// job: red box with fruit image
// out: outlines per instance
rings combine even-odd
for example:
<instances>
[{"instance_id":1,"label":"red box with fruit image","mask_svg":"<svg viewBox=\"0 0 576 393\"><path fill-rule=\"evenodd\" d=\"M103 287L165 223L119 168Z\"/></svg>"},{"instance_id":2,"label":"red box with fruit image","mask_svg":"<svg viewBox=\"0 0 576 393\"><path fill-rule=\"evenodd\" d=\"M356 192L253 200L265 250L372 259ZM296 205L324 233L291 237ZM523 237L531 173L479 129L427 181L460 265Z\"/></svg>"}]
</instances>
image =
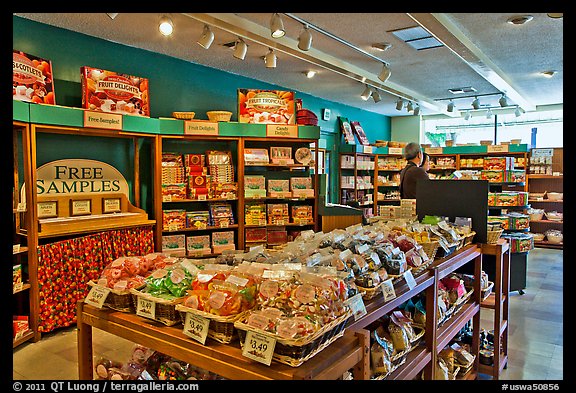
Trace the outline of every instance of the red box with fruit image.
<instances>
[{"instance_id":1,"label":"red box with fruit image","mask_svg":"<svg viewBox=\"0 0 576 393\"><path fill-rule=\"evenodd\" d=\"M13 99L15 100L38 103L55 105L55 96L51 61L20 51L13 50Z\"/></svg>"},{"instance_id":2,"label":"red box with fruit image","mask_svg":"<svg viewBox=\"0 0 576 393\"><path fill-rule=\"evenodd\" d=\"M82 66L81 71L82 93L82 107L89 110L126 115L150 117L149 100L148 79L144 78L86 66Z\"/></svg>"}]
</instances>

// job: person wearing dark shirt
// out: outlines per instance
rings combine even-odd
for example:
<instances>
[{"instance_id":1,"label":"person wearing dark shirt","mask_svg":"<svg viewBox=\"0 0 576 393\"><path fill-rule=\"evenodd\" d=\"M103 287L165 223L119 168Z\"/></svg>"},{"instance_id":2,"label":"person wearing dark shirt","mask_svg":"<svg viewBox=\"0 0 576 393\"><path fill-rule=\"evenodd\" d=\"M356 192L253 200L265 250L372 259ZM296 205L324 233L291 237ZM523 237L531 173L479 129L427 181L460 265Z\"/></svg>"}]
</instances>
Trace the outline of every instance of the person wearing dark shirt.
<instances>
[{"instance_id":1,"label":"person wearing dark shirt","mask_svg":"<svg viewBox=\"0 0 576 393\"><path fill-rule=\"evenodd\" d=\"M421 165L423 161L423 153L419 144L414 142L409 142L404 149L404 154L407 164L400 173L400 197L403 199L416 199L416 186L417 182L430 180L427 173Z\"/></svg>"}]
</instances>

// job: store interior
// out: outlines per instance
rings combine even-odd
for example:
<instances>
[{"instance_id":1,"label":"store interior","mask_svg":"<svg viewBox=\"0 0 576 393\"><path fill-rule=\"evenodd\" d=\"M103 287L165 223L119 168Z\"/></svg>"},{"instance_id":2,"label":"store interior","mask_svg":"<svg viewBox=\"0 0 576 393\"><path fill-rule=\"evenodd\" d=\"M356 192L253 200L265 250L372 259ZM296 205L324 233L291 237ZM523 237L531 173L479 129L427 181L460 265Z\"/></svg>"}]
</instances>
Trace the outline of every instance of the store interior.
<instances>
[{"instance_id":1,"label":"store interior","mask_svg":"<svg viewBox=\"0 0 576 393\"><path fill-rule=\"evenodd\" d=\"M19 13L13 15L14 79L13 122L14 183L13 330L13 379L355 379L563 380L563 367L563 14L360 14L266 13L238 14L148 13ZM430 157L429 181L419 185L416 199L399 198L400 171L406 164L404 147L415 141ZM298 299L284 303L266 292L290 282ZM220 298L203 298L211 290L222 296L225 287L236 308ZM282 314L272 318L265 310L275 301ZM262 345L248 352L246 337ZM171 34L156 28L167 21ZM367 32L356 25L378 27ZM273 351L259 350L272 342Z\"/></svg>"}]
</instances>

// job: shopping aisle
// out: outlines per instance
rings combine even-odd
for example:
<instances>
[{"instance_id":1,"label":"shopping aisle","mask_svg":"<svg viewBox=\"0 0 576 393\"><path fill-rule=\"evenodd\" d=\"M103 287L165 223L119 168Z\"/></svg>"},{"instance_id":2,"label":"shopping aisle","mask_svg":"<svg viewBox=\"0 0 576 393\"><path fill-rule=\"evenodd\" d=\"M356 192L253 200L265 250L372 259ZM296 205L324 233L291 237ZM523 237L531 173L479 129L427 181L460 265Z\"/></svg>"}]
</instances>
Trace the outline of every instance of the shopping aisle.
<instances>
[{"instance_id":1,"label":"shopping aisle","mask_svg":"<svg viewBox=\"0 0 576 393\"><path fill-rule=\"evenodd\" d=\"M530 252L528 262L527 285L524 296L513 291L510 299L509 366L505 369L501 378L509 380L561 380L563 376L563 250L539 249ZM45 380L78 380L77 361L76 328L69 328L45 335L38 343L27 343L14 350L13 379L18 380L28 379ZM120 361L126 361L133 343L93 328L94 353L96 357L101 356ZM492 323L492 311L482 309L482 326L489 330Z\"/></svg>"}]
</instances>

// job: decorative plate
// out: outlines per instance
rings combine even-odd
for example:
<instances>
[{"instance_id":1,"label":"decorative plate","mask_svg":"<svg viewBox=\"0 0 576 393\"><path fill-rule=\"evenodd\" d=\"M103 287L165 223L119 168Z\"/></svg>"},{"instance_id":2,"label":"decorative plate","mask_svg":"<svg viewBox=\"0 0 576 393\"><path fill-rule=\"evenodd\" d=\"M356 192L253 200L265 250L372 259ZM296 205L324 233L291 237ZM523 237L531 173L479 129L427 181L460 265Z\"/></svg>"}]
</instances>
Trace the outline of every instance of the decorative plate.
<instances>
[{"instance_id":1,"label":"decorative plate","mask_svg":"<svg viewBox=\"0 0 576 393\"><path fill-rule=\"evenodd\" d=\"M304 165L308 165L311 162L312 158L312 154L310 149L305 147L304 147L297 149L295 153L295 157L296 161Z\"/></svg>"}]
</instances>

